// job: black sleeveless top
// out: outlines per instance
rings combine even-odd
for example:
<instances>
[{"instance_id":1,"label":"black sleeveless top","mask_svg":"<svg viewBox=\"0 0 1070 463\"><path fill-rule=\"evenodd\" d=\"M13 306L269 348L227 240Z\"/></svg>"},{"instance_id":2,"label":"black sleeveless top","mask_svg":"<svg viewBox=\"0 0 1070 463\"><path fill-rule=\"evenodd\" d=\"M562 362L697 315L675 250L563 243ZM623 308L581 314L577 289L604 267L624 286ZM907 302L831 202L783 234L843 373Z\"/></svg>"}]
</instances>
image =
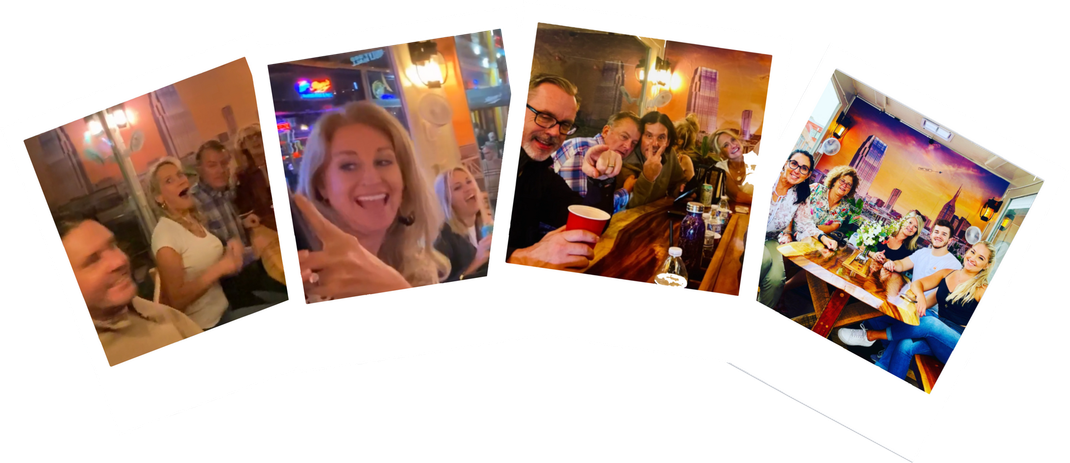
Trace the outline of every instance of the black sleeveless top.
<instances>
[{"instance_id":1,"label":"black sleeveless top","mask_svg":"<svg viewBox=\"0 0 1070 463\"><path fill-rule=\"evenodd\" d=\"M957 324L963 326L967 325L975 310L979 302L972 298L962 302L953 303L946 300L952 292L947 285L946 278L941 280L937 290L937 302L939 306L939 313L940 317Z\"/></svg>"},{"instance_id":2,"label":"black sleeveless top","mask_svg":"<svg viewBox=\"0 0 1070 463\"><path fill-rule=\"evenodd\" d=\"M883 242L879 242L876 247L876 252L884 251L886 259L889 261L896 261L901 260L912 255L914 251L909 250L907 242L902 243L899 249L892 250Z\"/></svg>"}]
</instances>

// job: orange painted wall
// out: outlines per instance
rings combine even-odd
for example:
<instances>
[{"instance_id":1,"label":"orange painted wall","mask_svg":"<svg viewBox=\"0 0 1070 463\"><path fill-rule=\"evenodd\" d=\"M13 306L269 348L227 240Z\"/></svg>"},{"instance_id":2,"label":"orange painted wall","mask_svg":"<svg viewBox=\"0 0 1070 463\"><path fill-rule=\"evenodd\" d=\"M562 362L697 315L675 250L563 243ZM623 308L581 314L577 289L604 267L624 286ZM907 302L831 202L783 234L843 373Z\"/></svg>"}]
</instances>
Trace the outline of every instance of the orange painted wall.
<instances>
[{"instance_id":1,"label":"orange painted wall","mask_svg":"<svg viewBox=\"0 0 1070 463\"><path fill-rule=\"evenodd\" d=\"M453 110L452 123L458 146L463 146L476 143L470 112L467 103L467 97L460 77L461 73L458 59L456 55L456 45L453 37L435 39L439 51L446 60L449 67L449 75L443 88Z\"/></svg>"}]
</instances>

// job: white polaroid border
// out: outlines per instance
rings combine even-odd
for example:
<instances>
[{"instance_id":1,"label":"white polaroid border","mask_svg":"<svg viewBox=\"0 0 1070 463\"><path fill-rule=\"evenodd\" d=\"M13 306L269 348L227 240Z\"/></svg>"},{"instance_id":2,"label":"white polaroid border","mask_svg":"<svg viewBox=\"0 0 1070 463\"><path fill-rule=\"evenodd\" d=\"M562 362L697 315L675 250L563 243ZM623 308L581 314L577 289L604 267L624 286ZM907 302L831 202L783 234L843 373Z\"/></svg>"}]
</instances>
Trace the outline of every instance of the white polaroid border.
<instances>
[{"instance_id":1,"label":"white polaroid border","mask_svg":"<svg viewBox=\"0 0 1070 463\"><path fill-rule=\"evenodd\" d=\"M296 371L290 359L288 347L279 333L287 333L285 325L277 322L292 302L283 303L231 323L127 361L113 367L109 365L76 281L27 150L25 141L69 122L240 59L260 46L257 36L249 32L166 64L4 126L0 129L43 241L59 282L114 427L118 435L130 433ZM67 329L57 326L48 329Z\"/></svg>"},{"instance_id":2,"label":"white polaroid border","mask_svg":"<svg viewBox=\"0 0 1070 463\"><path fill-rule=\"evenodd\" d=\"M931 393L927 393L871 364L831 341L820 337L751 299L756 311L774 314L780 322L763 324L763 341L773 340L736 365L764 383L781 391L800 403L909 461L915 461L928 438L983 335L1003 300L1031 245L1035 242L1043 221L1050 213L1060 188L1064 186L1068 177L1068 169L979 121L918 88L835 43L830 43L825 50L795 108L778 145L763 146L763 164L754 197L753 217L767 217L770 191L788 154L835 71L848 75L902 104L945 126L1044 181L1038 195L971 321L939 378ZM760 232L749 235L748 249L761 249L764 238Z\"/></svg>"},{"instance_id":3,"label":"white polaroid border","mask_svg":"<svg viewBox=\"0 0 1070 463\"><path fill-rule=\"evenodd\" d=\"M520 305L509 305L514 296L508 290L508 279L501 274L501 264L491 261L487 277L432 285L407 290L353 297L308 305L304 303L304 289L299 272L287 272L287 284L301 316L291 318L294 335L301 338L301 349L296 351L302 374L374 364L378 362L453 352L540 336L528 313L518 310ZM373 27L264 44L249 61L253 67L262 127L276 126L268 65L346 52L428 40L434 38L501 29L510 71L516 61L514 54L520 48L518 10L515 4ZM286 268L298 268L292 216L276 205L283 261ZM281 163L270 163L271 185L287 185ZM275 204L289 204L286 188L273 189ZM264 145L278 145L278 133L264 129ZM503 236L491 251L506 248ZM400 84L410 84L407 76L399 75ZM495 216L495 232L502 221ZM500 208L509 203L499 200Z\"/></svg>"},{"instance_id":4,"label":"white polaroid border","mask_svg":"<svg viewBox=\"0 0 1070 463\"><path fill-rule=\"evenodd\" d=\"M516 301L529 294L540 296L528 303L542 318L539 334L553 338L634 351L733 363L738 343L748 341L738 331L739 326L772 323L776 320L746 304L750 286L755 288L760 262L745 258L739 296L708 292L663 288L656 285L505 263L506 246L491 250L491 262L499 265L494 276L506 278L521 296L509 298ZM539 2L526 1L521 4L521 22L524 32L509 61L516 105L510 108L500 189L497 231L507 228L514 196L523 122L531 114L521 102L528 94L538 23L644 36L675 42L760 53L772 56L763 122L762 153L774 152L780 133L783 103L786 96L793 39L787 35L692 24L688 22ZM768 321L759 321L754 318L768 317ZM755 220L751 219L750 228L755 228Z\"/></svg>"}]
</instances>

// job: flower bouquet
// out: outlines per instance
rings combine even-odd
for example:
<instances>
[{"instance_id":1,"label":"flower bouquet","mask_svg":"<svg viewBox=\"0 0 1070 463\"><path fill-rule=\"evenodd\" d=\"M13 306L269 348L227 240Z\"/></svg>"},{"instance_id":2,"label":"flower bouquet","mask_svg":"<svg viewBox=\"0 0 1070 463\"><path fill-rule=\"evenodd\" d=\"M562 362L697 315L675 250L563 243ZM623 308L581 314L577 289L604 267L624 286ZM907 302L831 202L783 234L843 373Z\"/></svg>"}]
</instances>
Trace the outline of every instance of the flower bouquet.
<instances>
[{"instance_id":1,"label":"flower bouquet","mask_svg":"<svg viewBox=\"0 0 1070 463\"><path fill-rule=\"evenodd\" d=\"M858 225L857 229L848 239L848 243L858 250L850 258L845 261L844 266L853 273L863 276L868 276L870 269L868 264L869 258L869 253L875 251L877 244L893 234L897 230L896 223L886 224L865 219L859 215L853 219L852 223Z\"/></svg>"}]
</instances>

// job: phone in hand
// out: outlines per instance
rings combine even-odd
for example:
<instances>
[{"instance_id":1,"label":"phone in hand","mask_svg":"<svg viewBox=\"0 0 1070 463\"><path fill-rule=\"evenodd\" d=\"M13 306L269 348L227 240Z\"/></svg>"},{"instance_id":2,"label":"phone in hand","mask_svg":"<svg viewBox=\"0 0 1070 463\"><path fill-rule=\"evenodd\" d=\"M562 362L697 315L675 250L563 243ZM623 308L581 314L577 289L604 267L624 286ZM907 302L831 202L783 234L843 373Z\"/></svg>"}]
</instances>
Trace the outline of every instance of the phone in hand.
<instances>
[{"instance_id":1,"label":"phone in hand","mask_svg":"<svg viewBox=\"0 0 1070 463\"><path fill-rule=\"evenodd\" d=\"M298 250L318 251L321 250L322 246L318 238L313 231L301 211L295 204L293 192L289 190L289 197L296 242Z\"/></svg>"}]
</instances>

